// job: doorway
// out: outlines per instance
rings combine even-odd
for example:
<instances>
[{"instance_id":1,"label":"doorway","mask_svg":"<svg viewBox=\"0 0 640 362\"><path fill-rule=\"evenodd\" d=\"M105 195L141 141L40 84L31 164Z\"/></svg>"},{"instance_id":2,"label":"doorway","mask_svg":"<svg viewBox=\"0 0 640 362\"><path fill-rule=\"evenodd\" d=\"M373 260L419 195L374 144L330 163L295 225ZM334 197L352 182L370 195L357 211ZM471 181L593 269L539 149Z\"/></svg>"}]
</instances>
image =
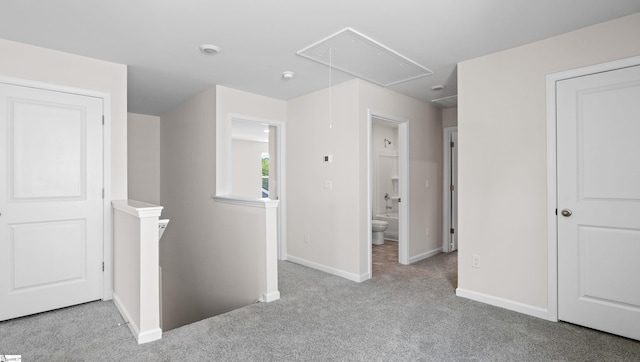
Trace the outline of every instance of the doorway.
<instances>
[{"instance_id":1,"label":"doorway","mask_svg":"<svg viewBox=\"0 0 640 362\"><path fill-rule=\"evenodd\" d=\"M408 154L409 147L408 120L393 116L369 110L368 115L368 171L369 178L368 185L368 236L367 240L368 248L368 274L372 277L372 219L386 221L390 230L386 231L385 238L396 239L398 246L398 255L397 262L401 264L409 264L409 239L408 235L409 203L408 179L409 175ZM378 127L382 132L375 132L375 140L373 130Z\"/></svg>"},{"instance_id":2,"label":"doorway","mask_svg":"<svg viewBox=\"0 0 640 362\"><path fill-rule=\"evenodd\" d=\"M561 320L640 340L640 290L635 287L640 269L635 257L640 253L640 162L637 157L640 151L636 135L640 133L640 106L637 101L640 97L640 57L623 60L551 75L547 79L548 98L549 182L549 204L553 206L549 216L549 309L551 319Z\"/></svg>"}]
</instances>

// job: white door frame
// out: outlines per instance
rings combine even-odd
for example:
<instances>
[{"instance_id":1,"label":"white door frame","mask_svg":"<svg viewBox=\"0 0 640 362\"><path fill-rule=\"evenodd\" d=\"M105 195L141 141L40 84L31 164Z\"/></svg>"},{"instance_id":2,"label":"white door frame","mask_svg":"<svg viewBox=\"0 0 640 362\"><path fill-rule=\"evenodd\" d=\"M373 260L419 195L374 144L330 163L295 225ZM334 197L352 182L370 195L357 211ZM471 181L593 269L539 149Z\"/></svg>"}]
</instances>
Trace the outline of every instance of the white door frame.
<instances>
[{"instance_id":1,"label":"white door frame","mask_svg":"<svg viewBox=\"0 0 640 362\"><path fill-rule=\"evenodd\" d=\"M556 126L557 124L556 111L557 104L556 83L561 80L633 66L640 65L640 56L638 56L575 69L551 74L546 76L547 134L547 203L548 207L547 214L548 238L548 287L547 320L558 321L558 257L557 248L558 244L557 225L557 142Z\"/></svg>"},{"instance_id":2,"label":"white door frame","mask_svg":"<svg viewBox=\"0 0 640 362\"><path fill-rule=\"evenodd\" d=\"M368 109L367 114L367 156L368 160L367 167L367 237L368 269L368 276L372 277L372 196L372 168L373 156L371 148L372 144L372 130L373 118L380 119L398 125L398 186L399 196L401 200L399 203L399 235L398 239L399 253L399 263L406 265L410 263L409 252L410 239L408 230L409 220L409 204L410 200L409 195L409 120Z\"/></svg>"},{"instance_id":3,"label":"white door frame","mask_svg":"<svg viewBox=\"0 0 640 362\"><path fill-rule=\"evenodd\" d=\"M113 250L112 227L111 192L111 95L107 93L67 86L5 76L0 76L0 83L4 83L14 85L41 89L45 90L99 98L103 100L103 115L104 119L103 134L103 188L104 192L103 203L103 261L104 265L103 282L103 300L108 300L112 299L113 293Z\"/></svg>"},{"instance_id":4,"label":"white door frame","mask_svg":"<svg viewBox=\"0 0 640 362\"><path fill-rule=\"evenodd\" d=\"M258 124L265 124L276 127L276 131L277 143L276 147L277 151L277 162L278 196L278 206L277 210L278 220L278 250L277 254L279 260L288 260L286 230L287 230L286 217L286 163L286 131L285 129L286 125L284 121L263 118L244 115L233 113L229 113L227 117L227 133L226 137L227 143L227 196L234 198L232 190L233 184L233 176L231 171L232 159L232 121L235 120L254 122Z\"/></svg>"},{"instance_id":5,"label":"white door frame","mask_svg":"<svg viewBox=\"0 0 640 362\"><path fill-rule=\"evenodd\" d=\"M443 128L443 198L443 246L442 248L443 252L451 252L449 240L451 235L449 230L452 224L451 211L451 194L450 189L451 181L451 170L453 166L451 158L450 146L451 134L458 131L458 126L452 126ZM457 212L457 208L453 211ZM456 234L459 231L455 230Z\"/></svg>"}]
</instances>

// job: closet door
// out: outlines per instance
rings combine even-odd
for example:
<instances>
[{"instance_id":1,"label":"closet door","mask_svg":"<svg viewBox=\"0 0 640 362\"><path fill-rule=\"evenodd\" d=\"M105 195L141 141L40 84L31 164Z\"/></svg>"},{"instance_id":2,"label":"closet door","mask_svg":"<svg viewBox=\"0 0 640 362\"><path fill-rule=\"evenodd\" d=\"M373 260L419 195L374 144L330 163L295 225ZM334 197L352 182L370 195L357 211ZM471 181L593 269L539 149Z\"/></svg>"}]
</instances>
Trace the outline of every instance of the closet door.
<instances>
[{"instance_id":1,"label":"closet door","mask_svg":"<svg viewBox=\"0 0 640 362\"><path fill-rule=\"evenodd\" d=\"M557 135L558 239L558 275L559 319L635 339L640 339L640 289L638 279L640 271L640 153L640 65L565 80L557 82Z\"/></svg>"},{"instance_id":2,"label":"closet door","mask_svg":"<svg viewBox=\"0 0 640 362\"><path fill-rule=\"evenodd\" d=\"M102 99L0 82L0 321L94 300L101 299L103 284L103 153Z\"/></svg>"}]
</instances>

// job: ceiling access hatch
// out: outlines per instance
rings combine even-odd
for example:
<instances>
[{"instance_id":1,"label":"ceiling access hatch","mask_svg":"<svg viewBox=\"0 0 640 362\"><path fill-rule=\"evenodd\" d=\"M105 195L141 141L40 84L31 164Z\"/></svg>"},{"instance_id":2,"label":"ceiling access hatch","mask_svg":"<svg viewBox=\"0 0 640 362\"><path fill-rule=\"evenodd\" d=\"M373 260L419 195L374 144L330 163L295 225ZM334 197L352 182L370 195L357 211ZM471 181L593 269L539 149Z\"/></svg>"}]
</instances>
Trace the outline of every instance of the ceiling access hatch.
<instances>
[{"instance_id":1,"label":"ceiling access hatch","mask_svg":"<svg viewBox=\"0 0 640 362\"><path fill-rule=\"evenodd\" d=\"M452 95L454 96L451 96L435 99L431 101L433 103L443 108L448 108L457 107L457 95Z\"/></svg>"},{"instance_id":2,"label":"ceiling access hatch","mask_svg":"<svg viewBox=\"0 0 640 362\"><path fill-rule=\"evenodd\" d=\"M432 71L374 40L350 28L346 28L297 52L298 55L371 82L386 87L433 74Z\"/></svg>"}]
</instances>

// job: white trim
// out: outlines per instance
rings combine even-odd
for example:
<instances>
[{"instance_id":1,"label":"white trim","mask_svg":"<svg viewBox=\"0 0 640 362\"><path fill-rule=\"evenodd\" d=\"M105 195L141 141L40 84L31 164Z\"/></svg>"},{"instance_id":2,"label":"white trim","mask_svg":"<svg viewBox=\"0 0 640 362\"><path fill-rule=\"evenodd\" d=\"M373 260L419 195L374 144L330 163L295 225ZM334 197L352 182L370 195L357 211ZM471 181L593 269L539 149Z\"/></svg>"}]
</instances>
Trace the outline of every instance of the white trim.
<instances>
[{"instance_id":1,"label":"white trim","mask_svg":"<svg viewBox=\"0 0 640 362\"><path fill-rule=\"evenodd\" d=\"M226 195L222 195L218 196L211 196L217 202L237 205L250 207L261 208L277 208L279 204L280 200L260 199L243 198L238 196Z\"/></svg>"},{"instance_id":2,"label":"white trim","mask_svg":"<svg viewBox=\"0 0 640 362\"><path fill-rule=\"evenodd\" d=\"M541 308L518 302L481 293L471 291L460 288L456 288L456 293L457 296L505 309L521 313L543 319L548 319L548 310Z\"/></svg>"},{"instance_id":3,"label":"white trim","mask_svg":"<svg viewBox=\"0 0 640 362\"><path fill-rule=\"evenodd\" d=\"M443 249L442 248L438 248L433 250L414 256L409 259L410 264L426 259L439 254L442 253Z\"/></svg>"},{"instance_id":4,"label":"white trim","mask_svg":"<svg viewBox=\"0 0 640 362\"><path fill-rule=\"evenodd\" d=\"M369 108L367 111L367 182L367 249L368 271L366 275L372 276L372 227L371 223L372 217L372 158L373 154L371 149L372 143L372 126L374 117L398 125L398 196L402 199L399 204L398 235L399 263L406 265L411 263L409 256L409 251L410 239L409 234L410 202L410 188L409 179L410 175L409 162L409 120L380 112L374 110Z\"/></svg>"},{"instance_id":5,"label":"white trim","mask_svg":"<svg viewBox=\"0 0 640 362\"><path fill-rule=\"evenodd\" d=\"M0 83L4 83L9 84L22 86L47 90L65 93L80 95L98 98L103 98L106 96L110 96L108 93L75 87L49 83L26 79L12 77L0 75Z\"/></svg>"},{"instance_id":6,"label":"white trim","mask_svg":"<svg viewBox=\"0 0 640 362\"><path fill-rule=\"evenodd\" d=\"M558 261L557 248L558 244L557 227L557 141L556 127L557 123L556 83L562 80L634 66L640 65L640 56L632 57L551 74L546 76L546 100L547 120L546 124L547 132L547 221L548 253L548 314L546 319L558 322Z\"/></svg>"},{"instance_id":7,"label":"white trim","mask_svg":"<svg viewBox=\"0 0 640 362\"><path fill-rule=\"evenodd\" d=\"M103 187L104 191L103 206L103 260L104 264L102 300L108 300L112 298L113 292L113 250L112 227L111 200L112 191L111 164L111 134L112 120L111 107L111 94L103 92L68 86L37 81L5 76L0 75L0 83L4 83L21 86L92 97L98 98L102 99L102 112L104 117L103 136Z\"/></svg>"},{"instance_id":8,"label":"white trim","mask_svg":"<svg viewBox=\"0 0 640 362\"><path fill-rule=\"evenodd\" d=\"M142 333L137 334L137 338L138 344L141 344L150 342L161 339L162 337L162 330L159 328L155 328Z\"/></svg>"},{"instance_id":9,"label":"white trim","mask_svg":"<svg viewBox=\"0 0 640 362\"><path fill-rule=\"evenodd\" d=\"M123 306L116 294L113 294L113 301L118 311L119 311L128 327L138 343L139 344L147 343L153 341L161 339L162 335L162 331L159 327L142 333L140 333L139 327L135 323L128 312Z\"/></svg>"},{"instance_id":10,"label":"white trim","mask_svg":"<svg viewBox=\"0 0 640 362\"><path fill-rule=\"evenodd\" d=\"M389 87L393 85L409 81L433 74L433 71L406 57L386 46L350 27L347 27L308 46L298 51L296 54L302 57L339 70L354 76L368 81L383 87ZM330 42L332 38L340 36L343 33L351 33L363 39L379 51L385 52L401 59L415 67L424 71L424 73L417 76L413 76L392 82L386 83L382 83L373 79L365 74L357 73L352 69L345 68L338 66L332 65L331 62L327 62L319 57L315 57L306 52L320 45L325 42Z\"/></svg>"},{"instance_id":11,"label":"white trim","mask_svg":"<svg viewBox=\"0 0 640 362\"><path fill-rule=\"evenodd\" d=\"M547 265L548 263L547 281L548 285L547 298L548 320L558 321L558 297L557 234L557 217L556 213L557 207L557 163L556 144L557 140L556 133L556 83L559 78L549 74L546 78L546 92L547 98L546 102L547 120L546 124L547 136L547 237L548 241L547 252Z\"/></svg>"},{"instance_id":12,"label":"white trim","mask_svg":"<svg viewBox=\"0 0 640 362\"><path fill-rule=\"evenodd\" d=\"M450 225L452 225L451 214L451 209L450 204L451 194L448 186L451 185L451 157L450 146L451 134L458 131L458 126L452 126L443 128L443 241L442 252L450 252Z\"/></svg>"},{"instance_id":13,"label":"white trim","mask_svg":"<svg viewBox=\"0 0 640 362\"><path fill-rule=\"evenodd\" d=\"M124 321L128 326L130 330L136 339L139 333L139 329L138 327L133 320L128 312L124 307L120 301L118 296L114 292L113 297L113 301L117 309L120 313L124 320Z\"/></svg>"},{"instance_id":14,"label":"white trim","mask_svg":"<svg viewBox=\"0 0 640 362\"><path fill-rule=\"evenodd\" d=\"M139 218L154 217L160 217L161 213L163 209L163 206L154 205L135 200L114 200L112 202L113 208L123 212L134 216Z\"/></svg>"},{"instance_id":15,"label":"white trim","mask_svg":"<svg viewBox=\"0 0 640 362\"><path fill-rule=\"evenodd\" d=\"M278 291L274 292L268 293L264 293L262 298L261 299L262 302L267 302L267 303L281 299L280 298L280 292Z\"/></svg>"},{"instance_id":16,"label":"white trim","mask_svg":"<svg viewBox=\"0 0 640 362\"><path fill-rule=\"evenodd\" d=\"M217 195L213 197L216 201L230 203L234 199L238 200L242 199L232 195L233 176L231 171L232 157L231 124L234 119L255 122L261 124L266 124L277 127L277 147L278 167L277 171L278 185L278 198L279 204L277 204L278 210L278 256L279 260L287 260L287 222L286 217L287 213L286 196L287 192L286 183L286 123L283 121L263 118L232 113L227 113L227 134L226 138L227 146L227 184L226 195ZM251 206L249 203L244 206ZM265 206L269 208L275 206Z\"/></svg>"},{"instance_id":17,"label":"white trim","mask_svg":"<svg viewBox=\"0 0 640 362\"><path fill-rule=\"evenodd\" d=\"M362 282L371 278L371 274L367 273L362 275L359 275L351 273L338 269L297 257L288 254L288 261L321 271L330 274L344 278L351 281L358 282Z\"/></svg>"},{"instance_id":18,"label":"white trim","mask_svg":"<svg viewBox=\"0 0 640 362\"><path fill-rule=\"evenodd\" d=\"M113 226L111 205L112 195L112 180L111 159L112 153L111 142L112 115L111 113L111 94L103 94L103 114L104 118L103 133L103 187L104 191L103 206L103 233L104 237L103 248L103 261L105 266L103 276L103 300L110 300L113 295L113 276L114 272L113 259Z\"/></svg>"},{"instance_id":19,"label":"white trim","mask_svg":"<svg viewBox=\"0 0 640 362\"><path fill-rule=\"evenodd\" d=\"M399 263L405 265L410 264L409 258L410 242L409 224L410 214L410 192L409 145L409 119L401 121L398 126L399 158L399 176L400 178L398 182L400 200L399 205Z\"/></svg>"}]
</instances>

